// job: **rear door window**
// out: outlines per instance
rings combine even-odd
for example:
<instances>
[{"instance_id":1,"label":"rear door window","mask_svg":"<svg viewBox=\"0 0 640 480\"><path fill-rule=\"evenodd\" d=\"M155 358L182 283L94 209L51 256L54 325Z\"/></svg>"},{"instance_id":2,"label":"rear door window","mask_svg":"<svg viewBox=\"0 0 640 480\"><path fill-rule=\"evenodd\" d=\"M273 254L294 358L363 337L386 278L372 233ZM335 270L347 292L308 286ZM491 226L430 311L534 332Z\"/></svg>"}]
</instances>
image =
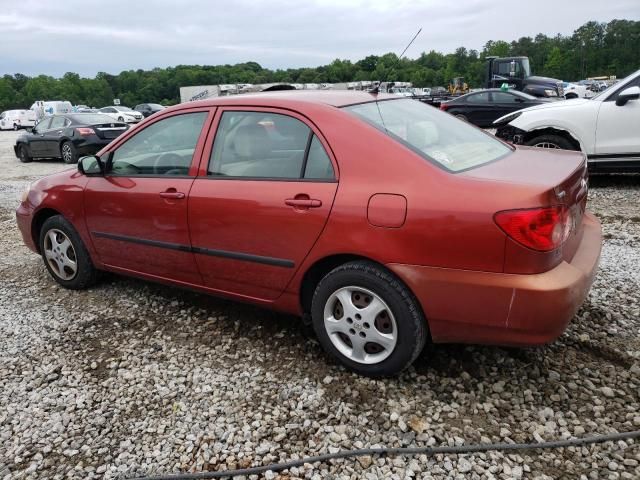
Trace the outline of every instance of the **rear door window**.
<instances>
[{"instance_id":1,"label":"rear door window","mask_svg":"<svg viewBox=\"0 0 640 480\"><path fill-rule=\"evenodd\" d=\"M235 178L240 177L248 178L297 179L302 177L305 158L312 133L309 127L299 120L290 116L269 112L225 111L220 120L209 165L208 174L214 176Z\"/></svg>"},{"instance_id":2,"label":"rear door window","mask_svg":"<svg viewBox=\"0 0 640 480\"><path fill-rule=\"evenodd\" d=\"M474 94L468 96L466 100L469 103L488 103L489 101L489 96L488 92L483 92Z\"/></svg>"}]
</instances>

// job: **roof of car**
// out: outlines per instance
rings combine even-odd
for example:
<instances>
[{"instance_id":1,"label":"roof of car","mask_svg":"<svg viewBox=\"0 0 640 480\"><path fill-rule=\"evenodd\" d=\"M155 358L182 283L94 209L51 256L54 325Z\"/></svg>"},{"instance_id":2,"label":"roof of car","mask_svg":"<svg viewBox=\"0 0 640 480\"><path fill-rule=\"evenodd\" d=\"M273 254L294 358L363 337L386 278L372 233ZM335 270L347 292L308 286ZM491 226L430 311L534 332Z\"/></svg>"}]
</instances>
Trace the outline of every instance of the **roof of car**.
<instances>
[{"instance_id":1,"label":"roof of car","mask_svg":"<svg viewBox=\"0 0 640 480\"><path fill-rule=\"evenodd\" d=\"M375 95L371 93L360 91L336 90L283 90L278 91L244 94L212 98L191 103L205 106L228 105L245 105L249 104L262 105L272 105L276 103L282 102L287 104L292 103L304 103L323 104L338 107L368 102L378 99L399 99L398 95L382 94Z\"/></svg>"}]
</instances>

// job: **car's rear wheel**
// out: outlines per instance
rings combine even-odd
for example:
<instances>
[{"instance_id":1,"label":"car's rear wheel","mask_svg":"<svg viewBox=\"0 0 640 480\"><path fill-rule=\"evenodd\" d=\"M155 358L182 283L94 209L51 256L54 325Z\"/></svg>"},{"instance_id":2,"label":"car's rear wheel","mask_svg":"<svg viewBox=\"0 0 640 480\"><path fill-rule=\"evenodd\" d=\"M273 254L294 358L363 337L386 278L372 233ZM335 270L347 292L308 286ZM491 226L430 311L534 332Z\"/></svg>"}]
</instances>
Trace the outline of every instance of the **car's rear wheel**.
<instances>
[{"instance_id":1,"label":"car's rear wheel","mask_svg":"<svg viewBox=\"0 0 640 480\"><path fill-rule=\"evenodd\" d=\"M351 370L367 376L385 376L397 374L411 364L423 349L427 336L427 325L418 302L410 291L391 273L375 263L366 261L355 261L339 266L326 275L317 285L312 302L312 320L314 329L323 348Z\"/></svg>"},{"instance_id":2,"label":"car's rear wheel","mask_svg":"<svg viewBox=\"0 0 640 480\"><path fill-rule=\"evenodd\" d=\"M558 135L548 134L544 134L538 136L531 139L525 143L528 146L532 146L540 148L573 150L577 150L574 146L570 141L563 137Z\"/></svg>"},{"instance_id":3,"label":"car's rear wheel","mask_svg":"<svg viewBox=\"0 0 640 480\"><path fill-rule=\"evenodd\" d=\"M20 145L19 150L19 158L22 163L28 163L32 161L33 159L29 154L26 146L24 145Z\"/></svg>"},{"instance_id":4,"label":"car's rear wheel","mask_svg":"<svg viewBox=\"0 0 640 480\"><path fill-rule=\"evenodd\" d=\"M456 114L455 117L466 122L468 122L468 119L465 115L461 114Z\"/></svg>"},{"instance_id":5,"label":"car's rear wheel","mask_svg":"<svg viewBox=\"0 0 640 480\"><path fill-rule=\"evenodd\" d=\"M59 215L55 215L46 220L41 229L39 239L40 249L45 266L53 278L62 286L69 289L84 289L95 283L99 274L93 264L86 248L75 228L63 217Z\"/></svg>"},{"instance_id":6,"label":"car's rear wheel","mask_svg":"<svg viewBox=\"0 0 640 480\"><path fill-rule=\"evenodd\" d=\"M77 163L78 159L77 154L75 147L72 142L68 141L64 141L61 146L61 156L64 162L65 163L70 164Z\"/></svg>"}]
</instances>

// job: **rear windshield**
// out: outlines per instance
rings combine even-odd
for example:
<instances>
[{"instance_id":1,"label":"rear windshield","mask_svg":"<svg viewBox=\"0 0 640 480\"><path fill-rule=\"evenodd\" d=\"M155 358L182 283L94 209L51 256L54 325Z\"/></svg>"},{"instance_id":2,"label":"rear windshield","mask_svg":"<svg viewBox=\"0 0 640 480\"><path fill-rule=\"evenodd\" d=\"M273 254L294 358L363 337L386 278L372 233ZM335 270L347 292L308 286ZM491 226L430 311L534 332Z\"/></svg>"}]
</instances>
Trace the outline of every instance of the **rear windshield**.
<instances>
[{"instance_id":1,"label":"rear windshield","mask_svg":"<svg viewBox=\"0 0 640 480\"><path fill-rule=\"evenodd\" d=\"M490 135L433 107L411 99L396 99L372 102L344 107L346 109L417 153L429 161L451 172L458 172L479 166L496 160L511 152L510 148Z\"/></svg>"}]
</instances>

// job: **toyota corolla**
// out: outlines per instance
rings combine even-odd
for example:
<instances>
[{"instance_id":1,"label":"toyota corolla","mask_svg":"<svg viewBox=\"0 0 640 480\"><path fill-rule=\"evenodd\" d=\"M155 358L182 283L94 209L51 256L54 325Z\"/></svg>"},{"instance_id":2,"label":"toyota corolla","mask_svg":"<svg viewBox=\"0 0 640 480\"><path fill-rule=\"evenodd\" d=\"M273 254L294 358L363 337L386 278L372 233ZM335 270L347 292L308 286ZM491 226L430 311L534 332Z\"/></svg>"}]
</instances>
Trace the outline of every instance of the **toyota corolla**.
<instances>
[{"instance_id":1,"label":"toyota corolla","mask_svg":"<svg viewBox=\"0 0 640 480\"><path fill-rule=\"evenodd\" d=\"M183 104L164 110L116 139L96 155L82 158L76 169L40 179L26 190L16 215L26 245L41 256L52 277L65 288L82 289L94 284L101 270L130 275L248 302L309 318L323 347L347 367L366 376L392 375L412 364L427 341L529 346L554 341L563 331L587 295L597 269L602 241L600 223L585 208L587 200L587 173L584 155L575 152L515 147L434 108L409 99L358 92L291 92L236 96Z\"/></svg>"}]
</instances>

